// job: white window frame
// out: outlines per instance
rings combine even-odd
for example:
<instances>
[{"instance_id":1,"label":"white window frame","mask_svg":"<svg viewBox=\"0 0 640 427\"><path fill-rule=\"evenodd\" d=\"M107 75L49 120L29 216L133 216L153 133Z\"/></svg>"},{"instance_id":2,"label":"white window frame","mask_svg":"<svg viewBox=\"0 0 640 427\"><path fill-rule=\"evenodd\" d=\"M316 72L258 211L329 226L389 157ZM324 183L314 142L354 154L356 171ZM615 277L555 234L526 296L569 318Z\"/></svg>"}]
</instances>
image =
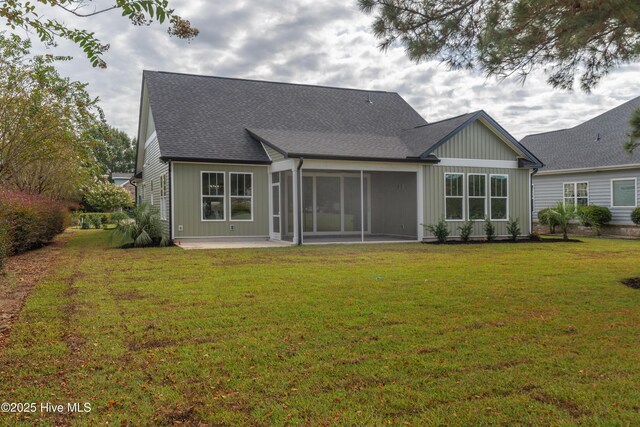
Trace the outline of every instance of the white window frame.
<instances>
[{"instance_id":1,"label":"white window frame","mask_svg":"<svg viewBox=\"0 0 640 427\"><path fill-rule=\"evenodd\" d=\"M254 222L254 209L253 196L255 185L254 179L253 172L239 172L235 171L233 172L229 172L229 222ZM251 196L233 196L232 194L231 181L232 183L231 175L251 175ZM250 197L251 203L251 219L233 219L231 214L232 204L232 199L246 199ZM227 187L225 184L225 192Z\"/></svg>"},{"instance_id":2,"label":"white window frame","mask_svg":"<svg viewBox=\"0 0 640 427\"><path fill-rule=\"evenodd\" d=\"M587 184L587 204L586 206L590 205L590 186L588 181L576 181L574 182L563 182L562 189L562 197L563 205L566 206L565 197L564 193L565 185L573 185L574 191L573 201L576 208L579 206L577 202L578 198L585 198L583 197L578 197L577 186L579 184Z\"/></svg>"},{"instance_id":3,"label":"white window frame","mask_svg":"<svg viewBox=\"0 0 640 427\"><path fill-rule=\"evenodd\" d=\"M509 207L510 180L510 179L508 174L502 174L490 174L489 177L488 188L489 210L489 215L490 221L505 222L509 220L509 214L510 216ZM492 177L507 177L507 196L492 196L491 189L491 181ZM491 202L493 198L498 199L506 199L506 216L504 219L498 218L500 219L493 218L493 212Z\"/></svg>"},{"instance_id":4,"label":"white window frame","mask_svg":"<svg viewBox=\"0 0 640 427\"><path fill-rule=\"evenodd\" d=\"M466 217L465 215L466 209L466 196L466 174L462 172L444 172L443 190L444 198L444 216L445 222L464 222ZM446 183L447 175L462 175L462 196L447 196L446 189ZM462 219L448 219L447 216L447 202L446 204L448 198L462 199Z\"/></svg>"},{"instance_id":5,"label":"white window frame","mask_svg":"<svg viewBox=\"0 0 640 427\"><path fill-rule=\"evenodd\" d=\"M150 179L150 203L153 207L154 203L154 180L152 179Z\"/></svg>"},{"instance_id":6,"label":"white window frame","mask_svg":"<svg viewBox=\"0 0 640 427\"><path fill-rule=\"evenodd\" d=\"M488 187L487 174L483 173L467 173L466 180L467 199L479 199L484 199L484 217L481 219L471 219L470 204L468 200L467 201L467 218L471 221L475 222L484 221L488 215L488 200L489 196ZM485 197L475 196L471 196L469 188L469 176L485 176Z\"/></svg>"},{"instance_id":7,"label":"white window frame","mask_svg":"<svg viewBox=\"0 0 640 427\"><path fill-rule=\"evenodd\" d=\"M200 171L200 214L202 222L222 222L226 221L226 210L227 200L226 196L227 192L227 177L225 171ZM223 194L215 196L204 195L202 183L204 174L223 174L224 186ZM222 208L223 215L223 219L205 219L203 205L205 197L222 197L223 201L223 210Z\"/></svg>"},{"instance_id":8,"label":"white window frame","mask_svg":"<svg viewBox=\"0 0 640 427\"><path fill-rule=\"evenodd\" d=\"M168 209L167 208L168 178L168 174L166 173L160 176L160 220L167 220L167 213Z\"/></svg>"},{"instance_id":9,"label":"white window frame","mask_svg":"<svg viewBox=\"0 0 640 427\"><path fill-rule=\"evenodd\" d=\"M611 208L636 208L638 205L638 196L637 177L629 177L627 178L614 178L610 180L611 204ZM620 206L614 205L614 197L613 186L614 181L631 181L632 179L634 182L634 206Z\"/></svg>"}]
</instances>

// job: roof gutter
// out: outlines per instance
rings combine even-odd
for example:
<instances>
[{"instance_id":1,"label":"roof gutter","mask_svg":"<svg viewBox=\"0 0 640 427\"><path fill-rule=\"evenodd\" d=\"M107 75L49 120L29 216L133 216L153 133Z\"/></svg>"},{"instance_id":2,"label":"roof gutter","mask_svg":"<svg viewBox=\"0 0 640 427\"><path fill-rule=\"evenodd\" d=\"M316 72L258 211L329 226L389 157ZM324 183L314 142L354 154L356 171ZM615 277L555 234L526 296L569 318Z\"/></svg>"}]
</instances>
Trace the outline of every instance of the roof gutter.
<instances>
[{"instance_id":1,"label":"roof gutter","mask_svg":"<svg viewBox=\"0 0 640 427\"><path fill-rule=\"evenodd\" d=\"M435 164L439 163L440 159L433 155L422 157L388 158L372 157L348 156L328 155L313 155L301 153L288 153L288 158L302 158L322 160L334 160L357 161L384 162L388 163L391 162Z\"/></svg>"}]
</instances>

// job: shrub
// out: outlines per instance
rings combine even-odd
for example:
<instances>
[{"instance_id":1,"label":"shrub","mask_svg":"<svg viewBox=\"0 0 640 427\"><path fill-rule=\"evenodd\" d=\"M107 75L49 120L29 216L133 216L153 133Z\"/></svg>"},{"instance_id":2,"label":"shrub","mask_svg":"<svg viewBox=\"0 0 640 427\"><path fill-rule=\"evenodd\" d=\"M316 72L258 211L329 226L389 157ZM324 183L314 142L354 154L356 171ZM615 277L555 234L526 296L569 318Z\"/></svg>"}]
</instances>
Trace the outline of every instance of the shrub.
<instances>
[{"instance_id":1,"label":"shrub","mask_svg":"<svg viewBox=\"0 0 640 427\"><path fill-rule=\"evenodd\" d=\"M550 210L551 214L560 227L563 233L563 238L565 241L568 240L568 228L570 223L577 215L576 211L576 207L572 204L568 204L566 205L562 202L558 202L555 208Z\"/></svg>"},{"instance_id":2,"label":"shrub","mask_svg":"<svg viewBox=\"0 0 640 427\"><path fill-rule=\"evenodd\" d=\"M531 232L529 235L529 239L533 241L540 241L542 240L540 236L537 232Z\"/></svg>"},{"instance_id":3,"label":"shrub","mask_svg":"<svg viewBox=\"0 0 640 427\"><path fill-rule=\"evenodd\" d=\"M495 239L496 229L492 222L491 222L489 218L486 218L485 221L483 228L484 231L487 239L487 241L492 241Z\"/></svg>"},{"instance_id":4,"label":"shrub","mask_svg":"<svg viewBox=\"0 0 640 427\"><path fill-rule=\"evenodd\" d=\"M97 182L89 187L84 189L83 200L84 204L91 210L102 211L110 211L122 208L127 208L131 207L133 203L129 192L124 188L112 183L104 182Z\"/></svg>"},{"instance_id":5,"label":"shrub","mask_svg":"<svg viewBox=\"0 0 640 427\"><path fill-rule=\"evenodd\" d=\"M148 205L143 203L134 208L132 212L133 221L119 224L114 231L113 237L119 240L121 247L132 243L135 247L156 246L167 246L169 242L168 238L162 233L159 215L149 209Z\"/></svg>"},{"instance_id":6,"label":"shrub","mask_svg":"<svg viewBox=\"0 0 640 427\"><path fill-rule=\"evenodd\" d=\"M67 225L69 216L66 206L61 203L43 196L30 195L16 191L0 190L0 228L2 228L2 246L0 250L4 254L15 254L39 247L49 241L57 234L61 233Z\"/></svg>"},{"instance_id":7,"label":"shrub","mask_svg":"<svg viewBox=\"0 0 640 427\"><path fill-rule=\"evenodd\" d=\"M448 237L450 232L444 218L441 218L437 224L433 225L426 225L427 230L433 234L436 238L439 243L446 243Z\"/></svg>"},{"instance_id":8,"label":"shrub","mask_svg":"<svg viewBox=\"0 0 640 427\"><path fill-rule=\"evenodd\" d=\"M519 226L519 220L517 217L514 221L511 217L507 223L506 228L511 237L511 240L516 241L521 232L521 230Z\"/></svg>"},{"instance_id":9,"label":"shrub","mask_svg":"<svg viewBox=\"0 0 640 427\"><path fill-rule=\"evenodd\" d=\"M458 227L459 233L460 231L460 240L466 243L470 240L470 237L472 233L473 227L473 223L469 222L468 222L463 225Z\"/></svg>"},{"instance_id":10,"label":"shrub","mask_svg":"<svg viewBox=\"0 0 640 427\"><path fill-rule=\"evenodd\" d=\"M555 218L552 214L552 208L546 208L539 211L537 215L539 223L546 226L549 226L550 233L555 233L555 228L558 224Z\"/></svg>"},{"instance_id":11,"label":"shrub","mask_svg":"<svg viewBox=\"0 0 640 427\"><path fill-rule=\"evenodd\" d=\"M118 212L114 212L110 214L110 218L109 222L113 224L119 225L123 222L130 218L128 214L127 216L127 213L120 211Z\"/></svg>"},{"instance_id":12,"label":"shrub","mask_svg":"<svg viewBox=\"0 0 640 427\"><path fill-rule=\"evenodd\" d=\"M601 227L611 221L612 217L611 211L607 207L601 206L591 205L589 206L582 206L577 211L577 215L582 225L594 228L599 236Z\"/></svg>"},{"instance_id":13,"label":"shrub","mask_svg":"<svg viewBox=\"0 0 640 427\"><path fill-rule=\"evenodd\" d=\"M632 222L637 225L640 225L640 206L639 208L635 208L632 212L630 217L631 217Z\"/></svg>"},{"instance_id":14,"label":"shrub","mask_svg":"<svg viewBox=\"0 0 640 427\"><path fill-rule=\"evenodd\" d=\"M94 215L89 218L91 224L95 229L99 229L102 228L103 218L103 216L101 215Z\"/></svg>"},{"instance_id":15,"label":"shrub","mask_svg":"<svg viewBox=\"0 0 640 427\"><path fill-rule=\"evenodd\" d=\"M85 218L81 225L81 229L86 230L86 229L90 229L91 223L90 225L90 220L86 219Z\"/></svg>"}]
</instances>

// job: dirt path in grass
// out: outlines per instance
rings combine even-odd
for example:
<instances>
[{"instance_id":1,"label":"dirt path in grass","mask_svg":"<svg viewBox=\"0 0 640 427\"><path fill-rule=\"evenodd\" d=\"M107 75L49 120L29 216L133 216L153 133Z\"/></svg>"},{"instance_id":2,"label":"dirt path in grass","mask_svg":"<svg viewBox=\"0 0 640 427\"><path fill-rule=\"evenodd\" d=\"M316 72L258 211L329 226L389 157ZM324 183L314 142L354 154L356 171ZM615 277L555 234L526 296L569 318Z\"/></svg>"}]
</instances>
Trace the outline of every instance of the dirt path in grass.
<instances>
[{"instance_id":1,"label":"dirt path in grass","mask_svg":"<svg viewBox=\"0 0 640 427\"><path fill-rule=\"evenodd\" d=\"M27 298L36 284L51 270L67 242L74 232L66 231L58 236L50 243L42 248L7 258L4 272L0 274L0 350L6 345L13 323L17 320Z\"/></svg>"}]
</instances>

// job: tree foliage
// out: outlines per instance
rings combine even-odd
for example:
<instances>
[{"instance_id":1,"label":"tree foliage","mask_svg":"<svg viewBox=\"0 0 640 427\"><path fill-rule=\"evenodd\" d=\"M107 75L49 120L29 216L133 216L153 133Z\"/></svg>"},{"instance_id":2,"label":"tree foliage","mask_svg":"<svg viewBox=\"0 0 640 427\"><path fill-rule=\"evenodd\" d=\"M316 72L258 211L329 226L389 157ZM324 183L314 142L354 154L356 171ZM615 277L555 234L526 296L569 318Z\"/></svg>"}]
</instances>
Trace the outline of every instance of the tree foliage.
<instances>
[{"instance_id":1,"label":"tree foliage","mask_svg":"<svg viewBox=\"0 0 640 427\"><path fill-rule=\"evenodd\" d=\"M359 0L360 9L374 16L373 31L381 42L380 46L385 49L398 42L405 47L410 58L417 61L424 59L439 59L453 68L481 69L489 76L505 77L518 74L523 80L534 68L543 67L548 74L548 82L555 88L572 89L577 78L583 90L588 91L597 85L600 79L621 63L637 61L640 57L640 2L635 0L439 0Z\"/></svg>"},{"instance_id":2,"label":"tree foliage","mask_svg":"<svg viewBox=\"0 0 640 427\"><path fill-rule=\"evenodd\" d=\"M629 122L631 129L628 142L623 146L627 152L631 153L640 146L640 109L635 110L631 117Z\"/></svg>"},{"instance_id":3,"label":"tree foliage","mask_svg":"<svg viewBox=\"0 0 640 427\"><path fill-rule=\"evenodd\" d=\"M98 106L98 99L90 97L84 84L60 76L54 66L55 62L67 58L48 56L29 57L30 42L13 35L6 38L0 34L0 186L16 188L27 193L46 195L57 199L74 197L78 188L95 174L91 143L81 136L84 131L102 120L102 112Z\"/></svg>"},{"instance_id":4,"label":"tree foliage","mask_svg":"<svg viewBox=\"0 0 640 427\"><path fill-rule=\"evenodd\" d=\"M84 136L92 141L94 155L102 174L110 175L115 172L134 172L135 168L136 144L135 138L130 138L127 133L108 125L104 123L100 123L87 131Z\"/></svg>"},{"instance_id":5,"label":"tree foliage","mask_svg":"<svg viewBox=\"0 0 640 427\"><path fill-rule=\"evenodd\" d=\"M563 238L566 242L568 239L568 229L572 221L576 218L577 214L577 210L575 205L571 203L565 205L563 202L558 202L554 208L550 209L550 213L553 217L555 221L561 229L563 233Z\"/></svg>"},{"instance_id":6,"label":"tree foliage","mask_svg":"<svg viewBox=\"0 0 640 427\"><path fill-rule=\"evenodd\" d=\"M130 208L132 205L131 197L128 191L122 187L109 182L103 182L99 181L85 188L83 192L83 203L92 210L100 212L108 212L123 208Z\"/></svg>"},{"instance_id":7,"label":"tree foliage","mask_svg":"<svg viewBox=\"0 0 640 427\"><path fill-rule=\"evenodd\" d=\"M0 16L11 30L22 29L30 33L36 34L39 39L48 46L55 46L60 39L66 39L80 46L94 67L107 68L103 56L110 46L101 42L94 33L84 29L71 28L64 22L49 16L53 12L57 11L70 17L87 18L111 11L118 11L134 25L149 25L155 21L161 24L169 22L168 33L172 36L189 40L197 36L199 31L186 20L177 15L169 6L168 0L114 0L111 6L100 8L90 0L0 0Z\"/></svg>"}]
</instances>

